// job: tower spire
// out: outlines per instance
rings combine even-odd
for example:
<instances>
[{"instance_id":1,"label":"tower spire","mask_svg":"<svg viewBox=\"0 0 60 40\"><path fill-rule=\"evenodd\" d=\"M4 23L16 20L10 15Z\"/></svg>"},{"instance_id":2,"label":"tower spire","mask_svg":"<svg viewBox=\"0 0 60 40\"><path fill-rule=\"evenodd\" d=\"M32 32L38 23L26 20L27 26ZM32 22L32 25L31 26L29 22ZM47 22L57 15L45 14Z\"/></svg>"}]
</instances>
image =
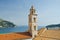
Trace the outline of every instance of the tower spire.
<instances>
[{"instance_id":1,"label":"tower spire","mask_svg":"<svg viewBox=\"0 0 60 40\"><path fill-rule=\"evenodd\" d=\"M30 9L30 14L35 14L35 9L33 5L32 5Z\"/></svg>"},{"instance_id":2,"label":"tower spire","mask_svg":"<svg viewBox=\"0 0 60 40\"><path fill-rule=\"evenodd\" d=\"M31 9L34 9L34 6L32 4Z\"/></svg>"}]
</instances>

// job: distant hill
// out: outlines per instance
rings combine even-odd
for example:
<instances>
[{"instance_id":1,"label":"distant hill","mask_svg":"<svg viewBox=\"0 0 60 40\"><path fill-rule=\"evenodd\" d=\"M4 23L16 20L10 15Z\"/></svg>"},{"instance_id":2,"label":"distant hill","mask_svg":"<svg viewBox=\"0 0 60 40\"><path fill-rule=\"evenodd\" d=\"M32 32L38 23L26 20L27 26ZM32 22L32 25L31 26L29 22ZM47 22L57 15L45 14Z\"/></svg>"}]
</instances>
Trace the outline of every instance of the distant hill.
<instances>
[{"instance_id":1,"label":"distant hill","mask_svg":"<svg viewBox=\"0 0 60 40\"><path fill-rule=\"evenodd\" d=\"M51 27L49 28L54 27L60 27L60 24L53 24L51 25L47 25L46 28Z\"/></svg>"},{"instance_id":2,"label":"distant hill","mask_svg":"<svg viewBox=\"0 0 60 40\"><path fill-rule=\"evenodd\" d=\"M11 22L4 20L0 19L0 27L16 27L14 26L16 25Z\"/></svg>"}]
</instances>

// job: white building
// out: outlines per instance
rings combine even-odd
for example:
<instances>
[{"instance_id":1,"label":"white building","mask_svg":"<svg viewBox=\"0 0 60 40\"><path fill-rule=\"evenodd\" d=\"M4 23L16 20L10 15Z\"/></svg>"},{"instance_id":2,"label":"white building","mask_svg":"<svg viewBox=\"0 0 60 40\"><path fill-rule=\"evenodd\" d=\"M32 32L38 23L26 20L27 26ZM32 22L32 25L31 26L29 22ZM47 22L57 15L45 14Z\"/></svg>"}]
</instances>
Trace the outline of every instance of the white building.
<instances>
[{"instance_id":1,"label":"white building","mask_svg":"<svg viewBox=\"0 0 60 40\"><path fill-rule=\"evenodd\" d=\"M29 19L29 32L32 36L33 39L36 35L37 37L37 16L36 11L33 6L32 6L30 10Z\"/></svg>"}]
</instances>

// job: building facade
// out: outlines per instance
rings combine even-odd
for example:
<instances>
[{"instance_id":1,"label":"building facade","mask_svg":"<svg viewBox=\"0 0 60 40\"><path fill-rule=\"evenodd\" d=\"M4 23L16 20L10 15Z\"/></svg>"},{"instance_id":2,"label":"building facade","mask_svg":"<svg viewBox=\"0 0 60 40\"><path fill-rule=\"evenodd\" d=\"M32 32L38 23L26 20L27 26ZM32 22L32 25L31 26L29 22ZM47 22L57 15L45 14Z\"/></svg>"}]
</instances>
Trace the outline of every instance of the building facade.
<instances>
[{"instance_id":1,"label":"building facade","mask_svg":"<svg viewBox=\"0 0 60 40\"><path fill-rule=\"evenodd\" d=\"M37 37L37 16L36 11L33 6L32 6L30 10L29 19L29 32L32 36L33 39L36 35Z\"/></svg>"}]
</instances>

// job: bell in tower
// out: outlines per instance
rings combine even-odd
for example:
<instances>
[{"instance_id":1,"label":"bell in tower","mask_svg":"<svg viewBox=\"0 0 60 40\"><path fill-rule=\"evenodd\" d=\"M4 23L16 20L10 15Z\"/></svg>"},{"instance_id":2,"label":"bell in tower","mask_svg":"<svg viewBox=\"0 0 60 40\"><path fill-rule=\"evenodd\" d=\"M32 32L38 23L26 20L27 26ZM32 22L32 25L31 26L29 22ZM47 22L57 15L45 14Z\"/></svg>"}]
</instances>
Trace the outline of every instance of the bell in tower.
<instances>
[{"instance_id":1,"label":"bell in tower","mask_svg":"<svg viewBox=\"0 0 60 40\"><path fill-rule=\"evenodd\" d=\"M37 34L37 15L33 6L32 6L30 10L29 19L29 32L32 36L33 39Z\"/></svg>"}]
</instances>

